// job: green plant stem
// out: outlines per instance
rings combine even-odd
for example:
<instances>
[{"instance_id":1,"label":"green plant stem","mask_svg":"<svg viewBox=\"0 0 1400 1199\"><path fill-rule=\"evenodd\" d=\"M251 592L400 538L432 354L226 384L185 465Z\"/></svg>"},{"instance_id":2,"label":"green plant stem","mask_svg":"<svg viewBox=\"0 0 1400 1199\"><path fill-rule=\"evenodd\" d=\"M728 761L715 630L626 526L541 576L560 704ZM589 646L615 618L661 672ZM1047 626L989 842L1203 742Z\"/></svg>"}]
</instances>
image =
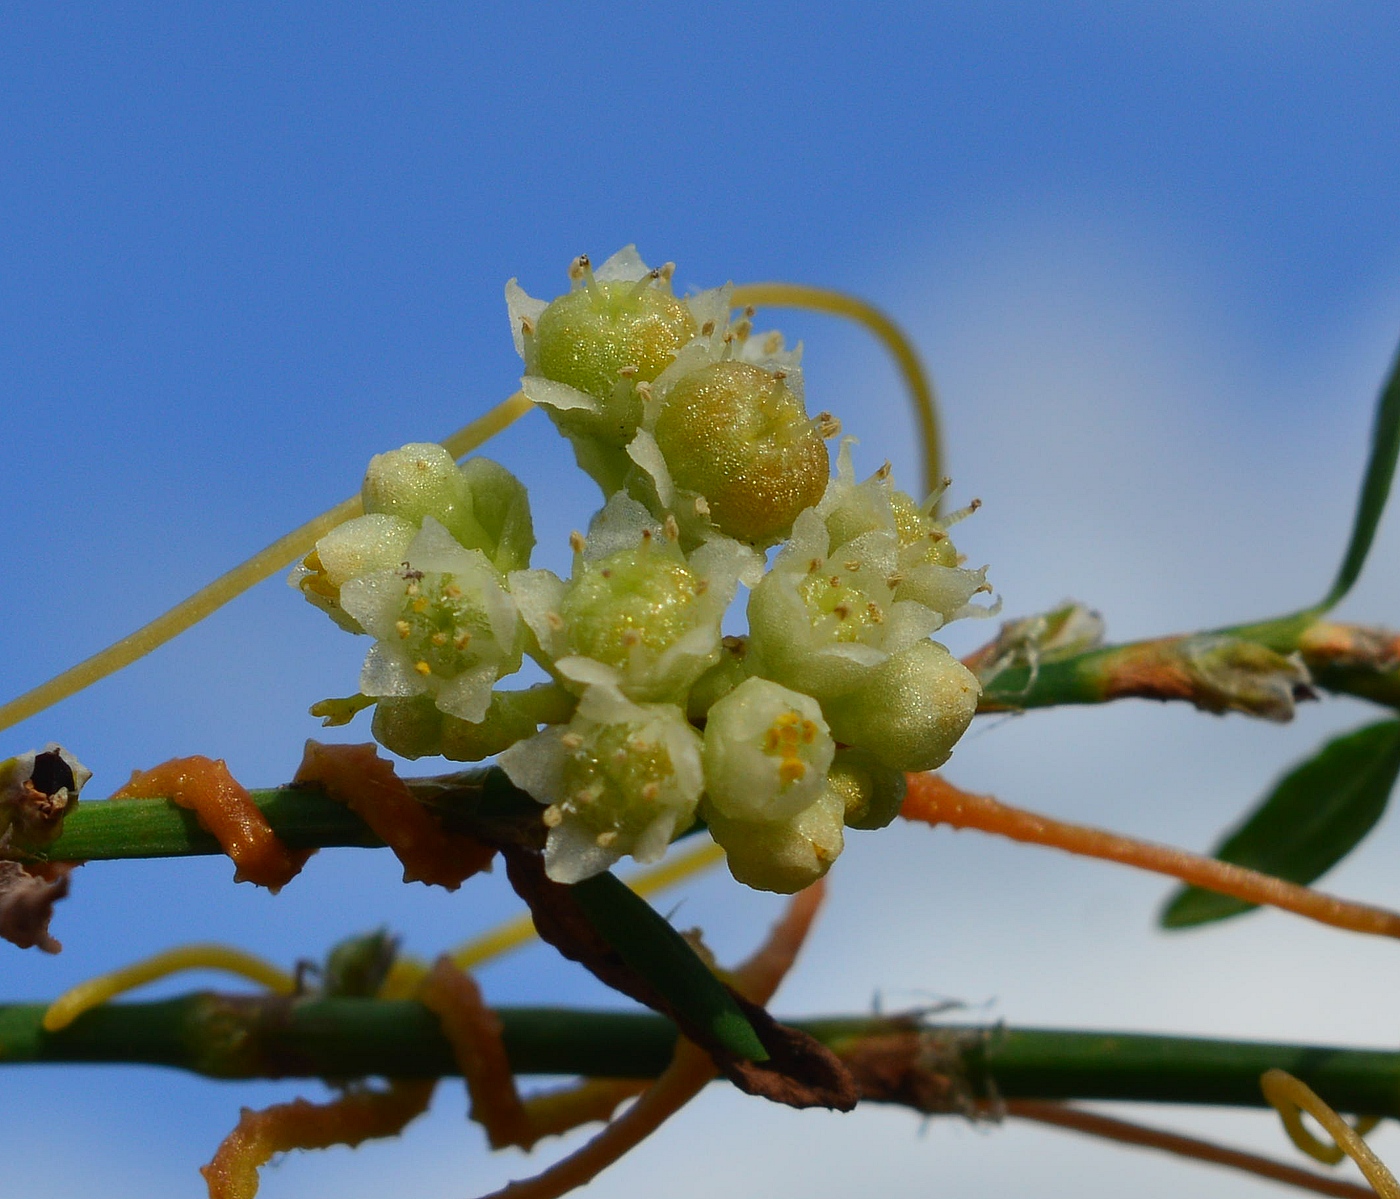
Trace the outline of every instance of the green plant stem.
<instances>
[{"instance_id":1,"label":"green plant stem","mask_svg":"<svg viewBox=\"0 0 1400 1199\"><path fill-rule=\"evenodd\" d=\"M1119 1033L918 1024L906 1017L839 1016L791 1022L839 1053L867 1085L867 1098L937 1110L957 1110L961 1103L986 1099L1116 1100L1264 1107L1257 1080L1267 1068L1283 1068L1309 1084L1341 1111L1400 1117L1400 1053ZM417 1002L218 995L201 991L158 1002L109 1004L91 1011L57 1034L42 1031L43 1004L0 1005L0 1063L92 1063L161 1065L223 1079L306 1077L447 1077L460 1072L435 1017ZM648 1014L554 1008L497 1008L511 1065L518 1074L647 1078L666 1068L676 1033L667 1020ZM891 1061L902 1061L906 1080L896 1091L867 1081L878 1073L865 1067L878 1059L887 1080Z\"/></svg>"},{"instance_id":2,"label":"green plant stem","mask_svg":"<svg viewBox=\"0 0 1400 1199\"><path fill-rule=\"evenodd\" d=\"M222 852L217 840L200 826L194 814L163 798L82 802L66 816L59 838L29 855L14 851L13 857L29 856L48 861L82 861L216 855ZM279 837L293 850L336 847L383 848L383 844L356 815L315 787L288 787L251 791L252 798ZM446 829L471 833L504 822L538 816L539 804L511 786L500 771L477 769L450 776L406 780L420 800L440 813Z\"/></svg>"},{"instance_id":3,"label":"green plant stem","mask_svg":"<svg viewBox=\"0 0 1400 1199\"><path fill-rule=\"evenodd\" d=\"M1278 713L1250 696L1247 683L1266 681L1272 664L1258 650L1282 656L1298 655L1315 685L1330 692L1361 697L1391 708L1400 708L1400 636L1383 629L1335 623L1310 612L1193 635L1179 635L1108 646L1035 664L1034 668L1024 661L995 670L994 643L964 659L971 669L981 674L984 687L980 713L1068 705L1097 704L1130 697L1185 701L1209 711L1242 710L1278 717ZM1202 647L1212 648L1209 668L1203 668Z\"/></svg>"}]
</instances>

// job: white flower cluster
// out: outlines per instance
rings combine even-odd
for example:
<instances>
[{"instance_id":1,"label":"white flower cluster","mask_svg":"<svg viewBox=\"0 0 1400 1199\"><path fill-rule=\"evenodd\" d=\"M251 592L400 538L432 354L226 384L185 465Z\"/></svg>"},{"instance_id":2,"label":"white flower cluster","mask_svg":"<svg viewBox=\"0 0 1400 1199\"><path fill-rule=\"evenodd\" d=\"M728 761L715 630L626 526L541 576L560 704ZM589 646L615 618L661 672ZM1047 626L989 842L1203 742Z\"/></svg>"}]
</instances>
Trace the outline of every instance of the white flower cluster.
<instances>
[{"instance_id":1,"label":"white flower cluster","mask_svg":"<svg viewBox=\"0 0 1400 1199\"><path fill-rule=\"evenodd\" d=\"M528 567L533 540L525 489L502 468L478 458L459 468L438 446L414 445L373 460L364 488L366 514L325 536L291 581L345 628L375 637L360 679L361 694L376 702L375 735L397 753L475 760L495 754L510 779L544 805L547 871L555 881L573 883L606 869L624 855L652 861L699 817L726 851L734 877L755 887L791 893L818 879L842 850L845 827L878 828L893 818L903 797L904 773L940 766L971 720L978 697L977 679L929 636L956 617L988 611L970 602L987 588L984 571L964 569L931 498L921 505L894 487L887 468L858 483L846 441L832 479L826 442L838 426L805 410L798 350L730 318L729 288L678 299L670 288L671 267L651 271L629 246L595 270L576 259L570 292L547 304L506 285L513 334L527 370L521 387L551 418L606 498L585 536L575 536L571 578ZM526 691L496 690L524 653L542 665L552 682ZM720 626L742 583L748 590L748 637L724 637Z\"/></svg>"}]
</instances>

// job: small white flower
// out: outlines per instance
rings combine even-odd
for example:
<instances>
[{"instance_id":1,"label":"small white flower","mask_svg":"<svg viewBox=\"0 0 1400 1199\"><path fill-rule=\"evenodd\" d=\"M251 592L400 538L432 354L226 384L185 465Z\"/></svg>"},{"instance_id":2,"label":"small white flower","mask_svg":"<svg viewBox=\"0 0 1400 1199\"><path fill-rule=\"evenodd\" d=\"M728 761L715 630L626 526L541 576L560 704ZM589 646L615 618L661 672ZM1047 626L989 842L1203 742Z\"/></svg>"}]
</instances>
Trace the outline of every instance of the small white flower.
<instances>
[{"instance_id":1,"label":"small white flower","mask_svg":"<svg viewBox=\"0 0 1400 1199\"><path fill-rule=\"evenodd\" d=\"M700 738L677 705L636 705L611 686L599 685L587 688L569 725L553 725L501 753L498 762L512 782L546 806L545 821L549 828L544 855L547 875L556 882L575 883L605 870L626 854L644 863L659 860L674 837L692 822L703 785Z\"/></svg>"},{"instance_id":2,"label":"small white flower","mask_svg":"<svg viewBox=\"0 0 1400 1199\"><path fill-rule=\"evenodd\" d=\"M755 672L823 700L860 687L876 667L942 626L943 616L921 603L897 598L898 538L892 530L873 529L833 549L824 521L815 508L799 514L790 539L749 600L750 650L760 662Z\"/></svg>"},{"instance_id":3,"label":"small white flower","mask_svg":"<svg viewBox=\"0 0 1400 1199\"><path fill-rule=\"evenodd\" d=\"M441 711L473 723L484 718L495 681L520 667L519 613L498 572L480 550L463 548L439 522L428 515L400 567L361 575L342 585L340 599L345 611L376 639L361 672L360 692L376 697L430 694Z\"/></svg>"},{"instance_id":4,"label":"small white flower","mask_svg":"<svg viewBox=\"0 0 1400 1199\"><path fill-rule=\"evenodd\" d=\"M599 683L613 684L627 697L641 701L678 701L720 656L721 620L741 580L753 580L762 566L755 552L729 539L715 538L686 556L675 541L675 529L655 520L640 503L620 494L612 497L590 526L568 584L543 569L512 574L510 584L524 620L534 634L544 663L577 690Z\"/></svg>"},{"instance_id":5,"label":"small white flower","mask_svg":"<svg viewBox=\"0 0 1400 1199\"><path fill-rule=\"evenodd\" d=\"M773 822L791 819L814 802L823 791L836 748L817 701L765 679L750 677L709 709L704 737L704 759L708 800L711 807L732 820Z\"/></svg>"},{"instance_id":6,"label":"small white flower","mask_svg":"<svg viewBox=\"0 0 1400 1199\"><path fill-rule=\"evenodd\" d=\"M951 520L940 521L934 513L942 488L920 504L895 487L887 466L863 482L856 481L851 451L855 438L844 438L838 455L837 473L817 507L833 543L838 544L876 530L893 532L897 539L895 599L918 601L939 614L945 623L964 617L994 615L1000 605L986 607L969 603L975 595L988 590L985 567L973 570L962 568L961 558L947 532Z\"/></svg>"}]
</instances>

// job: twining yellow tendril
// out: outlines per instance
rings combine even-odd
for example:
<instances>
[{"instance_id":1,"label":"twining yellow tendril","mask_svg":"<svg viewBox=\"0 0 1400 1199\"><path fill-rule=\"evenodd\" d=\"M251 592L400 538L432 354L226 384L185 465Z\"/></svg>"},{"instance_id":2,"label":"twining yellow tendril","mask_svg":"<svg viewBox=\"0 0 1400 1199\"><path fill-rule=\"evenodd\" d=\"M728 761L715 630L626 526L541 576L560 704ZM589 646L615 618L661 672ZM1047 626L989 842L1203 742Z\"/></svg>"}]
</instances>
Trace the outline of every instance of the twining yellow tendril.
<instances>
[{"instance_id":1,"label":"twining yellow tendril","mask_svg":"<svg viewBox=\"0 0 1400 1199\"><path fill-rule=\"evenodd\" d=\"M303 557L327 531L362 512L361 499L356 494L288 534L133 633L41 685L0 706L0 730L11 727L134 662L196 624L245 591ZM534 406L519 392L441 442L456 457L462 457L488 440Z\"/></svg>"},{"instance_id":2,"label":"twining yellow tendril","mask_svg":"<svg viewBox=\"0 0 1400 1199\"><path fill-rule=\"evenodd\" d=\"M1352 1158L1380 1199L1400 1199L1400 1184L1362 1138L1360 1125L1355 1129L1303 1082L1281 1069L1272 1069L1261 1075L1260 1084L1266 1100L1278 1111L1288 1136L1299 1149L1318 1160L1330 1164L1337 1164L1346 1156ZM1335 1141L1332 1146L1325 1145L1312 1135L1302 1123L1301 1115L1304 1111L1315 1119Z\"/></svg>"},{"instance_id":3,"label":"twining yellow tendril","mask_svg":"<svg viewBox=\"0 0 1400 1199\"><path fill-rule=\"evenodd\" d=\"M893 356L909 390L914 407L922 450L925 492L933 492L942 485L941 442L935 391L911 340L897 324L881 310L865 301L841 291L785 282L762 282L737 285L731 295L735 307L758 306L775 306L805 309L843 317L861 324L877 337Z\"/></svg>"},{"instance_id":4,"label":"twining yellow tendril","mask_svg":"<svg viewBox=\"0 0 1400 1199\"><path fill-rule=\"evenodd\" d=\"M131 990L176 973L191 970L218 970L245 978L278 993L292 994L296 985L293 976L255 955L230 947L217 944L201 943L173 948L133 964L83 982L59 996L45 1012L42 1023L45 1030L55 1032L65 1028L85 1012Z\"/></svg>"},{"instance_id":5,"label":"twining yellow tendril","mask_svg":"<svg viewBox=\"0 0 1400 1199\"><path fill-rule=\"evenodd\" d=\"M48 1008L42 1022L47 1031L59 1031L88 1010L109 1001L126 992L176 973L197 969L220 970L257 982L277 993L291 994L295 988L295 978L271 963L235 948L214 944L195 944L174 948L134 964L83 982L58 997ZM465 971L528 943L537 934L528 915L521 915L465 943L449 955L458 969ZM678 883L724 859L721 847L709 842L629 878L629 885L643 897ZM428 973L427 964L406 955L397 959L380 989L380 999L411 998Z\"/></svg>"}]
</instances>

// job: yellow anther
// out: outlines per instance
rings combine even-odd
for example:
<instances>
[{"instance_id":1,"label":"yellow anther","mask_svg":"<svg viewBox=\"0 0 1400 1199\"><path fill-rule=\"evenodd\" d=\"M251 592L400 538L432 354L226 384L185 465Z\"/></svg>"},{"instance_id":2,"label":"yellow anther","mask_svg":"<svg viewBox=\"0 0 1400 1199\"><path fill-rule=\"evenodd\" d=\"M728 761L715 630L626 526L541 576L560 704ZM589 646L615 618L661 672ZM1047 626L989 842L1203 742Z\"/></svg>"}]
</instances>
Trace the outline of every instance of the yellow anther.
<instances>
[{"instance_id":1,"label":"yellow anther","mask_svg":"<svg viewBox=\"0 0 1400 1199\"><path fill-rule=\"evenodd\" d=\"M411 632L411 626L408 621L401 619L395 622L395 628L400 638L404 639L408 638Z\"/></svg>"},{"instance_id":2,"label":"yellow anther","mask_svg":"<svg viewBox=\"0 0 1400 1199\"><path fill-rule=\"evenodd\" d=\"M419 596L421 597L415 599L412 605L412 610L416 613L420 614L425 612L429 606L428 598Z\"/></svg>"},{"instance_id":3,"label":"yellow anther","mask_svg":"<svg viewBox=\"0 0 1400 1199\"><path fill-rule=\"evenodd\" d=\"M576 553L582 553L586 543L583 534L576 530L570 533L569 540L569 544L572 551Z\"/></svg>"},{"instance_id":4,"label":"yellow anther","mask_svg":"<svg viewBox=\"0 0 1400 1199\"><path fill-rule=\"evenodd\" d=\"M795 757L783 757L779 767L779 777L781 784L790 785L799 781L806 776L807 767L801 760Z\"/></svg>"},{"instance_id":5,"label":"yellow anther","mask_svg":"<svg viewBox=\"0 0 1400 1199\"><path fill-rule=\"evenodd\" d=\"M605 849L613 845L618 840L618 834L616 830L608 830L597 835L595 841L598 846Z\"/></svg>"},{"instance_id":6,"label":"yellow anther","mask_svg":"<svg viewBox=\"0 0 1400 1199\"><path fill-rule=\"evenodd\" d=\"M564 814L562 808L556 804L551 804L545 810L542 818L545 825L549 828L557 827L562 822Z\"/></svg>"},{"instance_id":7,"label":"yellow anther","mask_svg":"<svg viewBox=\"0 0 1400 1199\"><path fill-rule=\"evenodd\" d=\"M421 659L415 663L414 668L420 675L427 676L431 674L431 667L427 661Z\"/></svg>"},{"instance_id":8,"label":"yellow anther","mask_svg":"<svg viewBox=\"0 0 1400 1199\"><path fill-rule=\"evenodd\" d=\"M430 639L433 644L441 647L446 645L449 639L447 633L439 631L433 634Z\"/></svg>"}]
</instances>

